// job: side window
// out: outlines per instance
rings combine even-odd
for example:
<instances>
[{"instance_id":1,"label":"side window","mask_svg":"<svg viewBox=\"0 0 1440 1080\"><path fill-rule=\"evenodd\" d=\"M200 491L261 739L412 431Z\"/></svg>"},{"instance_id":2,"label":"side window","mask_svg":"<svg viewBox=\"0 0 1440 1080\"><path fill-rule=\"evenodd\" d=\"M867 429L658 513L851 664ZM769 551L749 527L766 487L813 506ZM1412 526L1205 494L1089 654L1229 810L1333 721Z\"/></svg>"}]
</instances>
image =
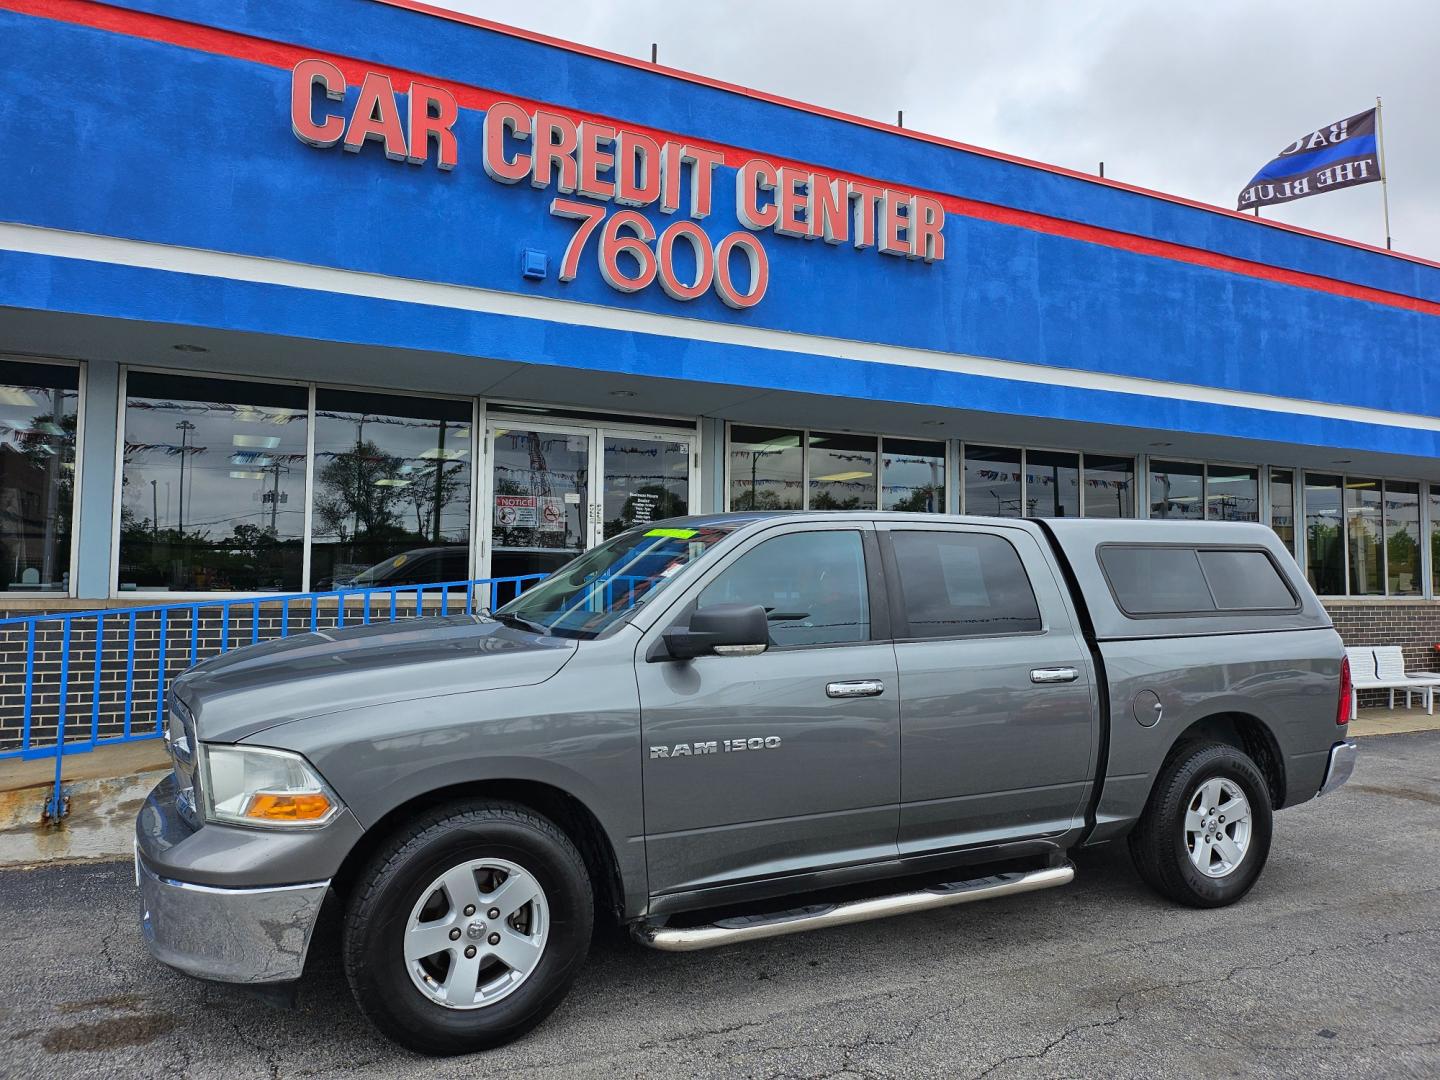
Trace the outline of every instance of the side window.
<instances>
[{"instance_id":1,"label":"side window","mask_svg":"<svg viewBox=\"0 0 1440 1080\"><path fill-rule=\"evenodd\" d=\"M1225 611L1294 610L1298 600L1271 558L1264 551L1240 549L1198 549L1181 545L1147 547L1103 546L1099 553L1101 565L1123 612L1132 616L1161 615L1202 615Z\"/></svg>"},{"instance_id":2,"label":"side window","mask_svg":"<svg viewBox=\"0 0 1440 1080\"><path fill-rule=\"evenodd\" d=\"M827 530L788 534L765 541L739 558L702 591L696 607L727 603L761 604L769 613L771 643L778 647L867 641L870 636L870 619L862 537L858 531Z\"/></svg>"},{"instance_id":3,"label":"side window","mask_svg":"<svg viewBox=\"0 0 1440 1080\"><path fill-rule=\"evenodd\" d=\"M925 638L1008 634L1039 631L1042 627L1037 602L1018 553L1010 543L994 534L928 531L897 531L890 534L898 568L901 596L908 626L905 636Z\"/></svg>"},{"instance_id":4,"label":"side window","mask_svg":"<svg viewBox=\"0 0 1440 1080\"><path fill-rule=\"evenodd\" d=\"M1122 610L1131 615L1173 614L1214 612L1216 607L1195 549L1188 547L1126 547L1115 546L1101 548L1100 561Z\"/></svg>"},{"instance_id":5,"label":"side window","mask_svg":"<svg viewBox=\"0 0 1440 1080\"><path fill-rule=\"evenodd\" d=\"M1264 552L1251 550L1204 550L1199 553L1200 562L1219 608L1227 610L1293 609L1296 605L1296 598L1272 561Z\"/></svg>"}]
</instances>

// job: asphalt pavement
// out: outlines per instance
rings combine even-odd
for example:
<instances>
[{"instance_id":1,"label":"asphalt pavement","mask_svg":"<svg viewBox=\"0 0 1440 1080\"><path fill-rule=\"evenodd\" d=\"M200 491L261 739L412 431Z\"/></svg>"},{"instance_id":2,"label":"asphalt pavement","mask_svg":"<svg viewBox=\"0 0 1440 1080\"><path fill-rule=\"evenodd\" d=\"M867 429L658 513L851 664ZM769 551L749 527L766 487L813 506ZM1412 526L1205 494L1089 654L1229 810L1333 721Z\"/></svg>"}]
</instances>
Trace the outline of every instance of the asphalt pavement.
<instances>
[{"instance_id":1,"label":"asphalt pavement","mask_svg":"<svg viewBox=\"0 0 1440 1080\"><path fill-rule=\"evenodd\" d=\"M18 1077L389 1077L580 1076L831 1077L1384 1077L1440 1075L1440 732L1366 738L1355 778L1341 793L1280 813L1269 866L1255 890L1235 908L1204 912L1177 908L1149 894L1131 869L1122 844L1080 855L1075 884L1048 892L695 954L659 954L631 944L619 931L602 932L574 992L545 1025L517 1044L481 1055L432 1062L399 1049L369 1029L349 997L332 938L319 936L295 1011L274 1010L234 990L191 981L152 961L139 938L131 868L115 862L0 871L0 1075Z\"/></svg>"}]
</instances>

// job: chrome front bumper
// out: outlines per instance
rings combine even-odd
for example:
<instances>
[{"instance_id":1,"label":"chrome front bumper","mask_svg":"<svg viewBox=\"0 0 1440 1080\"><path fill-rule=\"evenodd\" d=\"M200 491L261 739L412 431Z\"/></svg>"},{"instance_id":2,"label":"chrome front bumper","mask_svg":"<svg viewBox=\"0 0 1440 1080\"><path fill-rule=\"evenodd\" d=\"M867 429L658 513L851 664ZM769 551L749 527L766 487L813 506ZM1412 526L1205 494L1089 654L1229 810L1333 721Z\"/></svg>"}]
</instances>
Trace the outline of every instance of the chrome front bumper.
<instances>
[{"instance_id":1,"label":"chrome front bumper","mask_svg":"<svg viewBox=\"0 0 1440 1080\"><path fill-rule=\"evenodd\" d=\"M1348 739L1343 742L1334 744L1331 749L1325 777L1318 792L1317 797L1333 792L1345 784L1352 775L1358 755L1358 745L1354 739Z\"/></svg>"},{"instance_id":2,"label":"chrome front bumper","mask_svg":"<svg viewBox=\"0 0 1440 1080\"><path fill-rule=\"evenodd\" d=\"M186 883L162 878L146 866L137 849L135 864L142 909L142 929L148 948L157 959L185 973L199 978L236 983L273 983L297 980L302 973L310 939L329 881L249 889L236 889Z\"/></svg>"}]
</instances>

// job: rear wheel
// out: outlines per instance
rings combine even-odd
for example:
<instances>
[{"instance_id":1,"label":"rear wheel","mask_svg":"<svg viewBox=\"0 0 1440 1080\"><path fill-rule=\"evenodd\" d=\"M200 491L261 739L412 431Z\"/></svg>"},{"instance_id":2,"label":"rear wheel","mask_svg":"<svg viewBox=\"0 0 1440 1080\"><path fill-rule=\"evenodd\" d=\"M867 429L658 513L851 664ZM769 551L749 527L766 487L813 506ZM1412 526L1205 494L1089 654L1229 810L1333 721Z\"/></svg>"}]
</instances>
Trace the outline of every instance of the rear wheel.
<instances>
[{"instance_id":1,"label":"rear wheel","mask_svg":"<svg viewBox=\"0 0 1440 1080\"><path fill-rule=\"evenodd\" d=\"M561 1002L589 946L594 901L582 858L569 838L553 823L523 807L500 803L467 803L434 810L398 834L377 853L360 876L346 910L344 951L347 976L362 1011L389 1037L416 1051L438 1055L464 1053L503 1044L530 1030Z\"/></svg>"},{"instance_id":2,"label":"rear wheel","mask_svg":"<svg viewBox=\"0 0 1440 1080\"><path fill-rule=\"evenodd\" d=\"M1235 902L1253 887L1268 857L1274 817L1267 783L1252 758L1228 743L1191 743L1176 749L1163 767L1142 817L1128 840L1137 871L1150 886L1166 897L1192 907L1219 907Z\"/></svg>"}]
</instances>

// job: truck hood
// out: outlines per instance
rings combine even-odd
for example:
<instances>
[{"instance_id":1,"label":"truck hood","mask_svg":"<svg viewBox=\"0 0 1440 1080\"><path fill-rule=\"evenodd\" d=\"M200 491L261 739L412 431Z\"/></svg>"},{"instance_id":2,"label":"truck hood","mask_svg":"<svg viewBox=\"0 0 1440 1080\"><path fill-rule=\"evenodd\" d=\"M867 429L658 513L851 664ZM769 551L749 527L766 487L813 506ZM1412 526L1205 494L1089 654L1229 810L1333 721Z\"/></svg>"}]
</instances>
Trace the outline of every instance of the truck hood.
<instances>
[{"instance_id":1,"label":"truck hood","mask_svg":"<svg viewBox=\"0 0 1440 1080\"><path fill-rule=\"evenodd\" d=\"M576 641L517 630L482 616L463 615L311 632L235 650L203 662L176 679L170 691L192 712L199 739L231 743L289 721L368 706L458 693L538 684L555 675L574 653Z\"/></svg>"}]
</instances>

